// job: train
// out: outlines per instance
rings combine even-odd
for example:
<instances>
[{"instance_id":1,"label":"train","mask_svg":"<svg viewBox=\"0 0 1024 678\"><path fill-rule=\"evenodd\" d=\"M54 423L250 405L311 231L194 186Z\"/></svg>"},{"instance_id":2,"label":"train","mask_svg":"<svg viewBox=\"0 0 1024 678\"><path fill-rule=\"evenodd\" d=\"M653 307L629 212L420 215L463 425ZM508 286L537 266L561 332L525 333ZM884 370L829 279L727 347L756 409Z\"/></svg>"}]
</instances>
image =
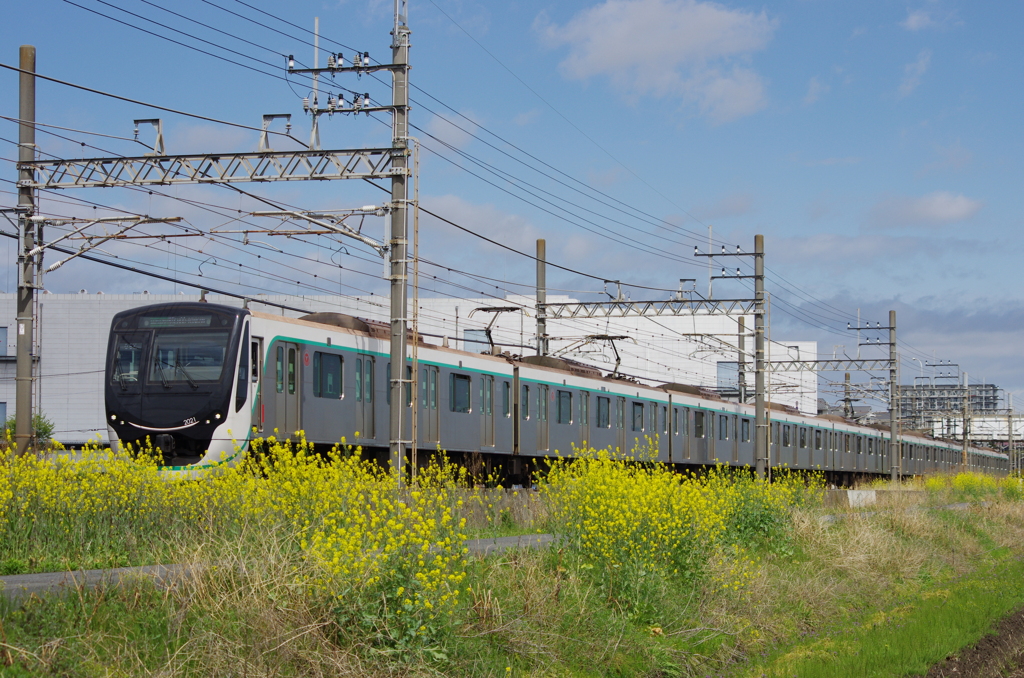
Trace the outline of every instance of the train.
<instances>
[{"instance_id":1,"label":"train","mask_svg":"<svg viewBox=\"0 0 1024 678\"><path fill-rule=\"evenodd\" d=\"M210 467L237 465L250 452L254 439L274 435L281 439L301 435L316 448L337 444L342 437L382 463L389 460L389 416L392 405L404 408L403 431L410 432L415 411L420 458L437 450L524 484L546 458L592 448L629 452L641 445L652 460L694 469L720 464L738 467L754 467L755 410L751 404L728 401L696 386L674 383L644 385L574 361L548 356L515 356L495 352L477 353L419 342L415 378L411 359L405 367L404 402L391 403L388 325L337 313L316 313L294 318L204 302L154 304L118 313L110 323L103 395L112 444L149 442L162 454L165 473L192 476ZM836 485L848 485L863 476L890 474L890 443L887 427L863 425L833 415L808 416L778 404L770 409L770 467L821 471ZM902 474L915 475L959 469L963 464L961 444L911 433L902 437ZM989 449L969 448L966 463L973 470L997 475L1009 472L1009 456Z\"/></svg>"}]
</instances>

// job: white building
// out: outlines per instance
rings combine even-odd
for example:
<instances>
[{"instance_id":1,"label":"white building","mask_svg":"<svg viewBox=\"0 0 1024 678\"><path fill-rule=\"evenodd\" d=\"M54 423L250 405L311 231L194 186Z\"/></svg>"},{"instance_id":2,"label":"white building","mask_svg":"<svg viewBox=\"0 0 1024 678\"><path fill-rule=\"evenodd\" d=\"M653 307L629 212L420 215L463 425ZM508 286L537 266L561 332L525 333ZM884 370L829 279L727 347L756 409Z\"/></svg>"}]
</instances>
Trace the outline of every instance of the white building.
<instances>
[{"instance_id":1,"label":"white building","mask_svg":"<svg viewBox=\"0 0 1024 678\"><path fill-rule=\"evenodd\" d=\"M677 382L736 392L738 357L737 317L696 315L594 319L547 320L551 353L598 366L610 374L615 368L614 349L621 357L619 372L648 383ZM198 300L198 295L92 294L38 294L37 354L34 400L38 410L55 423L55 439L74 445L92 439L107 441L102 386L106 342L111 319L116 312L148 304ZM536 317L533 297L515 297L504 300L429 298L419 299L419 326L429 344L447 341L455 349L488 351L485 329L493 317L492 338L501 350L520 355L535 353ZM332 311L387 322L389 310L388 298L379 296L360 297L261 295L250 302L250 308L297 317L303 313L278 307L282 305L313 312ZM16 295L0 293L0 310L7 323L0 322L0 347L6 347L6 355L0 355L0 416L13 415L15 399L15 336ZM817 377L809 371L770 375L770 401L792 406L809 415L817 412ZM816 341L774 341L767 344L769 360L815 359ZM746 391L753 402L753 338L746 337ZM475 309L500 306L517 307L523 311L494 314ZM208 295L209 302L241 306L241 299ZM548 295L548 303L570 303L578 300L565 296ZM630 336L613 342L585 338L594 335ZM749 336L754 322L750 315L744 319Z\"/></svg>"}]
</instances>

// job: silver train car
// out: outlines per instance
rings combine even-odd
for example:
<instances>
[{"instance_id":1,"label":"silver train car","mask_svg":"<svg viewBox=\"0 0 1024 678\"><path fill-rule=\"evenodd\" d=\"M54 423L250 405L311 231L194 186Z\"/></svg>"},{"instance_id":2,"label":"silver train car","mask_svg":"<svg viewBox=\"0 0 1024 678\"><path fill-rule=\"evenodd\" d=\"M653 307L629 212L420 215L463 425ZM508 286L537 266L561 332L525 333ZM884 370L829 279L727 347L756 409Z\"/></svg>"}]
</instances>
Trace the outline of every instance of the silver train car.
<instances>
[{"instance_id":1,"label":"silver train car","mask_svg":"<svg viewBox=\"0 0 1024 678\"><path fill-rule=\"evenodd\" d=\"M343 438L363 447L366 455L387 462L391 371L387 325L332 313L318 313L295 319L209 303L191 302L146 306L117 314L112 321L106 361L105 402L111 439L137 444L147 439L162 452L168 473L188 475L214 464L237 465L255 437L289 437L300 430L315 446L331 446ZM417 393L407 388L401 406L405 411L404 431L411 430L414 397L421 460L438 448L466 463L481 464L515 482L526 483L540 459L556 454L571 456L575 447L614 448L627 452L654 439L650 452L661 462L694 467L718 464L754 466L754 408L750 405L724 401L696 387L678 384L650 386L604 376L595 368L558 358L480 354L423 344L418 347ZM771 466L822 471L834 482L847 485L859 476L890 474L889 431L828 416L805 416L783 407L771 410ZM902 436L904 476L958 469L963 461L960 443L912 435ZM970 469L1002 475L1010 469L1007 454L972 447L967 455ZM404 378L412 377L410 361Z\"/></svg>"}]
</instances>

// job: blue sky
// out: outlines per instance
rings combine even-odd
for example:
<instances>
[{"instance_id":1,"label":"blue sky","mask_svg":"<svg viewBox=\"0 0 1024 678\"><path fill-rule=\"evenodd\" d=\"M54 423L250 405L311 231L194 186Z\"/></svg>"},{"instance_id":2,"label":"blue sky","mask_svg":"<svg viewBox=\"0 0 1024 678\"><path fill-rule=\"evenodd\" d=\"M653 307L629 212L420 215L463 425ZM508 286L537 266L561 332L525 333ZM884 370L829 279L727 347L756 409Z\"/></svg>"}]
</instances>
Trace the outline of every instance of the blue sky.
<instances>
[{"instance_id":1,"label":"blue sky","mask_svg":"<svg viewBox=\"0 0 1024 678\"><path fill-rule=\"evenodd\" d=\"M899 310L905 382L918 373L917 359L943 358L1010 390L1024 389L1024 371L1018 358L1024 309L1019 286L1021 207L1021 3L788 1L763 4L652 0L487 3L468 0L411 0L413 122L425 146L420 174L423 206L483 234L525 251L545 236L552 260L598 276L666 289L695 276L706 291L705 262L691 255L713 224L715 241L750 247L754 233L765 234L774 337L817 339L823 354L856 342L844 329L860 308L865 319L884 321L889 308ZM275 16L310 30L319 16L324 49L369 51L376 62L389 59L391 2L265 2L261 0L118 0L41 0L11 6L0 29L0 62L15 64L20 43L38 47L38 72L91 87L216 118L258 126L263 113L292 113L295 137L309 136L300 102L309 86L258 73L147 34L96 12L281 77L285 53L311 64L311 36ZM39 121L130 138L133 118L163 117L169 153L256 149L256 134L127 104L49 83L39 83ZM307 294L329 281L344 294L386 290L373 255L350 244L343 253L321 242L274 244L302 259L265 251L267 259L210 244L204 254L221 252L222 287L295 291L288 283L259 276L271 269L304 283ZM525 291L534 274L531 262L424 218L423 251L436 291L448 295ZM162 196L109 189L82 190L55 197L75 203L75 197L134 212L183 217L199 228L223 224L228 210L259 209L257 202L225 189L182 187L163 192L219 206L217 213ZM382 200L382 194L360 182L244 187L269 198L308 209L353 207ZM46 284L53 292L163 290L159 284L81 263L52 273ZM390 132L383 119L336 117L321 124L323 147L386 146ZM175 270L183 279L198 272L199 247L167 251L123 245L107 252ZM39 134L40 149L56 155L105 155L77 144L81 139L112 153L138 153L137 144L56 130L75 142ZM367 77L340 76L324 90L350 89L386 102L391 90ZM0 72L0 115L17 116L17 78ZM600 282L552 270L551 287L599 292ZM43 201L53 214L88 214L93 208ZM534 187L515 186L473 163L482 162ZM494 285L448 271L448 267L498 279ZM721 282L715 292L739 297L742 285ZM0 138L16 139L16 126L0 119ZM666 293L626 288L633 299ZM15 158L15 148L1 141L3 158ZM15 178L13 164L6 162L0 177Z\"/></svg>"}]
</instances>

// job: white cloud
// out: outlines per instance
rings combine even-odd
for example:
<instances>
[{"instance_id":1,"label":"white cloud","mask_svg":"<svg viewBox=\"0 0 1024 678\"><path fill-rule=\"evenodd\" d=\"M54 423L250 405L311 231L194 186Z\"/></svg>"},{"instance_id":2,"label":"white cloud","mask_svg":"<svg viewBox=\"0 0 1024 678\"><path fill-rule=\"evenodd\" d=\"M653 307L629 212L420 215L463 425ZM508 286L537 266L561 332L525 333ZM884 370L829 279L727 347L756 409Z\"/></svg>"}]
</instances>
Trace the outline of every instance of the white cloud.
<instances>
[{"instance_id":1,"label":"white cloud","mask_svg":"<svg viewBox=\"0 0 1024 678\"><path fill-rule=\"evenodd\" d=\"M879 227L935 226L965 221L974 217L983 206L983 202L958 194L941 191L918 197L892 197L882 200L872 208L870 220L873 225Z\"/></svg>"},{"instance_id":2,"label":"white cloud","mask_svg":"<svg viewBox=\"0 0 1024 678\"><path fill-rule=\"evenodd\" d=\"M745 193L734 193L726 195L711 204L698 206L693 209L693 215L701 221L741 216L750 212L753 206L753 195Z\"/></svg>"},{"instance_id":3,"label":"white cloud","mask_svg":"<svg viewBox=\"0 0 1024 678\"><path fill-rule=\"evenodd\" d=\"M820 97L820 95L828 92L831 88L826 84L822 84L817 77L812 77L809 82L808 86L808 90L803 100L804 105L810 105L816 102Z\"/></svg>"},{"instance_id":4,"label":"white cloud","mask_svg":"<svg viewBox=\"0 0 1024 678\"><path fill-rule=\"evenodd\" d=\"M958 141L947 147L940 146L936 148L936 153L937 159L930 163L925 164L919 174L923 175L931 172L949 170L961 170L968 166L973 160L973 153L962 146L960 140L956 140Z\"/></svg>"},{"instance_id":5,"label":"white cloud","mask_svg":"<svg viewBox=\"0 0 1024 678\"><path fill-rule=\"evenodd\" d=\"M929 67L932 54L931 50L925 49L919 53L917 60L909 64L904 67L904 78L899 87L898 94L900 98L906 97L916 89L920 83L923 76Z\"/></svg>"},{"instance_id":6,"label":"white cloud","mask_svg":"<svg viewBox=\"0 0 1024 678\"><path fill-rule=\"evenodd\" d=\"M759 13L730 9L716 3L693 0L606 0L600 4L579 12L564 25L553 25L542 14L534 25L550 47L568 46L569 54L560 64L561 71L567 78L583 80L596 76L607 76L615 87L625 94L647 94L659 97L674 96L696 106L700 112L715 122L726 122L755 112L765 106L763 80L747 66L751 54L767 46L777 25L764 11Z\"/></svg>"},{"instance_id":7,"label":"white cloud","mask_svg":"<svg viewBox=\"0 0 1024 678\"><path fill-rule=\"evenodd\" d=\"M908 15L905 21L901 22L901 26L911 31L918 31L927 28L934 27L938 25L932 16L931 13L925 10L908 10Z\"/></svg>"},{"instance_id":8,"label":"white cloud","mask_svg":"<svg viewBox=\"0 0 1024 678\"><path fill-rule=\"evenodd\" d=\"M540 115L541 111L537 108L517 114L513 119L514 124L520 126L524 126L532 122Z\"/></svg>"},{"instance_id":9,"label":"white cloud","mask_svg":"<svg viewBox=\"0 0 1024 678\"><path fill-rule=\"evenodd\" d=\"M463 112L464 117L458 116L445 116L434 114L425 127L428 132L442 141L458 149L462 149L469 145L478 126L471 121L476 117L471 113Z\"/></svg>"}]
</instances>

